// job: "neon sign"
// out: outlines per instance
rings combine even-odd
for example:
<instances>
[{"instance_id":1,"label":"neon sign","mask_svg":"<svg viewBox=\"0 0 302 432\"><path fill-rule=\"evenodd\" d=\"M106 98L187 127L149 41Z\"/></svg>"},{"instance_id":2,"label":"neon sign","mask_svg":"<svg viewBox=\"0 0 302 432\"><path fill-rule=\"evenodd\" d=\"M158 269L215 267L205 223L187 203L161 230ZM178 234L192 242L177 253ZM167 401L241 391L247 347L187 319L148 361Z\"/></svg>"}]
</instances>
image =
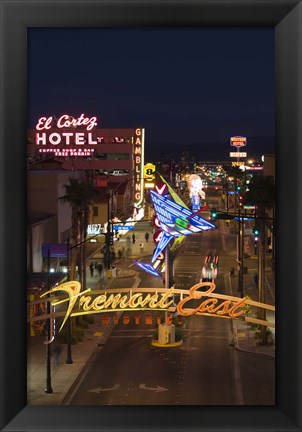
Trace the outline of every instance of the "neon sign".
<instances>
[{"instance_id":1,"label":"neon sign","mask_svg":"<svg viewBox=\"0 0 302 432\"><path fill-rule=\"evenodd\" d=\"M205 194L203 191L203 182L199 175L193 174L189 176L188 181L188 187L190 191L190 195L192 206L192 210L196 212L196 211L200 209L201 205L200 198L205 199Z\"/></svg>"},{"instance_id":2,"label":"neon sign","mask_svg":"<svg viewBox=\"0 0 302 432\"><path fill-rule=\"evenodd\" d=\"M166 184L164 183L163 183L159 185L158 184L155 186L156 190L157 193L161 195L167 195L168 193L168 188Z\"/></svg>"},{"instance_id":3,"label":"neon sign","mask_svg":"<svg viewBox=\"0 0 302 432\"><path fill-rule=\"evenodd\" d=\"M73 149L75 148L70 149L54 148L56 149L43 148L39 149L39 153L54 153L55 156L89 156L93 155L94 151L94 149Z\"/></svg>"},{"instance_id":4,"label":"neon sign","mask_svg":"<svg viewBox=\"0 0 302 432\"><path fill-rule=\"evenodd\" d=\"M87 227L87 235L94 235L101 234L102 232L102 225L100 224L89 224Z\"/></svg>"},{"instance_id":5,"label":"neon sign","mask_svg":"<svg viewBox=\"0 0 302 432\"><path fill-rule=\"evenodd\" d=\"M82 126L86 126L86 130L92 130L97 124L97 117L86 118L82 113L78 120L68 115L62 115L56 122L56 128L66 128ZM37 121L36 130L51 129L54 121L55 121L53 117L42 117Z\"/></svg>"},{"instance_id":6,"label":"neon sign","mask_svg":"<svg viewBox=\"0 0 302 432\"><path fill-rule=\"evenodd\" d=\"M44 146L48 145L55 146L60 146L64 145L67 146L72 145L79 146L88 144L89 145L96 145L98 140L94 138L92 131L97 125L97 117L87 117L83 114L79 117L77 119L65 114L58 119L51 117L40 117L36 125L36 135L35 142L37 146L41 145ZM67 128L71 130L79 127L85 131L81 132L66 131ZM56 129L56 132L51 132L51 129Z\"/></svg>"},{"instance_id":7,"label":"neon sign","mask_svg":"<svg viewBox=\"0 0 302 432\"><path fill-rule=\"evenodd\" d=\"M139 209L142 205L143 200L144 182L143 176L144 164L144 129L138 127L135 131L133 153L134 151L134 206Z\"/></svg>"},{"instance_id":8,"label":"neon sign","mask_svg":"<svg viewBox=\"0 0 302 432\"><path fill-rule=\"evenodd\" d=\"M245 152L230 152L230 157L247 157L247 153Z\"/></svg>"},{"instance_id":9,"label":"neon sign","mask_svg":"<svg viewBox=\"0 0 302 432\"><path fill-rule=\"evenodd\" d=\"M189 290L157 288L115 289L109 291L111 292L90 290L81 291L81 284L77 281L70 281L54 287L40 296L42 298L47 295L62 291L66 293L68 297L62 300L56 299L51 300L52 307L67 302L67 309L60 330L61 330L69 317L84 315L95 313L107 313L121 311L136 311L151 310L175 312L182 316L203 315L232 319L239 319L264 325L275 327L275 323L262 320L246 316L249 306L253 306L270 310L275 312L275 307L267 304L257 302L252 300L248 297L241 298L214 293L216 286L213 282L204 282L193 285ZM181 300L175 305L173 298L175 294L181 294ZM208 287L204 292L198 289ZM191 300L194 300L193 304L189 304ZM196 300L200 301L196 304ZM77 303L77 309L75 309Z\"/></svg>"},{"instance_id":10,"label":"neon sign","mask_svg":"<svg viewBox=\"0 0 302 432\"><path fill-rule=\"evenodd\" d=\"M247 145L247 141L246 137L236 136L230 138L230 145L238 148Z\"/></svg>"},{"instance_id":11,"label":"neon sign","mask_svg":"<svg viewBox=\"0 0 302 432\"><path fill-rule=\"evenodd\" d=\"M155 178L155 177L154 173L156 169L155 165L151 163L147 163L144 167L144 177L147 182L152 182ZM154 185L153 186L154 188Z\"/></svg>"},{"instance_id":12,"label":"neon sign","mask_svg":"<svg viewBox=\"0 0 302 432\"><path fill-rule=\"evenodd\" d=\"M210 222L194 213L192 213L189 209L170 199L166 196L163 196L152 190L150 192L156 215L159 221L161 229L163 233L151 259L151 263L149 264L138 261L132 261L138 266L154 276L161 277L161 274L155 270L152 264L154 264L159 254L160 254L173 238L200 232L215 228L217 227Z\"/></svg>"}]
</instances>

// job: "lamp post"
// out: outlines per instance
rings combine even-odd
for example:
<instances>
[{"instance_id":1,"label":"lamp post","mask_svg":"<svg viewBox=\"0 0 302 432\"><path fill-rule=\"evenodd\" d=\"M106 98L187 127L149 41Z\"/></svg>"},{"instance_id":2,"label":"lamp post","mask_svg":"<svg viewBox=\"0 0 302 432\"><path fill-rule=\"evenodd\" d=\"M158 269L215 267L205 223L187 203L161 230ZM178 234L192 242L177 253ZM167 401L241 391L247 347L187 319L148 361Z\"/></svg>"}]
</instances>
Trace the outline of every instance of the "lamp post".
<instances>
[{"instance_id":1,"label":"lamp post","mask_svg":"<svg viewBox=\"0 0 302 432\"><path fill-rule=\"evenodd\" d=\"M110 204L111 192L109 186L106 190L107 202L107 224L106 241L105 258L104 262L106 269L110 269L111 262L110 245L111 230L110 225L111 225L110 220Z\"/></svg>"},{"instance_id":2,"label":"lamp post","mask_svg":"<svg viewBox=\"0 0 302 432\"><path fill-rule=\"evenodd\" d=\"M51 384L51 350L50 346L51 338L51 320L50 316L48 320L47 318L47 330L46 351L46 384L45 393L49 393L49 394L53 393L53 390ZM50 289L50 251L48 248L47 263L47 291L51 290ZM49 317L50 313L50 301L51 300L47 301L47 314ZM49 293L47 297L51 297Z\"/></svg>"},{"instance_id":3,"label":"lamp post","mask_svg":"<svg viewBox=\"0 0 302 432\"><path fill-rule=\"evenodd\" d=\"M71 321L70 315L67 320L67 357L65 363L68 364L72 364L73 362L71 354L71 324L70 319ZM67 240L67 281L69 281L70 275L69 269L70 267L70 257L69 259L70 248L69 237Z\"/></svg>"},{"instance_id":4,"label":"lamp post","mask_svg":"<svg viewBox=\"0 0 302 432\"><path fill-rule=\"evenodd\" d=\"M265 303L265 249L266 243L265 222L265 218L260 217L260 227L258 245L258 284L259 302ZM267 344L267 339L266 326L261 326L260 331L261 339L263 344ZM259 308L258 314L260 319L264 321L266 320L266 309Z\"/></svg>"},{"instance_id":5,"label":"lamp post","mask_svg":"<svg viewBox=\"0 0 302 432\"><path fill-rule=\"evenodd\" d=\"M238 230L237 251L237 260L239 268L238 275L238 291L240 291L240 294L242 298L243 296L243 258L244 260L243 253L244 229L243 227L244 219L242 215L241 214L241 209L238 209L238 224L239 222Z\"/></svg>"}]
</instances>

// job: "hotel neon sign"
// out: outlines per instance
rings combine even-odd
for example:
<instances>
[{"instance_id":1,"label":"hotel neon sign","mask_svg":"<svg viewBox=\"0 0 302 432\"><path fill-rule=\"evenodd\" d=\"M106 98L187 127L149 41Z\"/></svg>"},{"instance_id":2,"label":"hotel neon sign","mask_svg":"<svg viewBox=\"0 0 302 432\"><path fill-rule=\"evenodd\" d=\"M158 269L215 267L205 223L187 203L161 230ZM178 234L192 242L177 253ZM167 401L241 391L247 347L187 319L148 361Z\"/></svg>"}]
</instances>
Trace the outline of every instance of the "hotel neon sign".
<instances>
[{"instance_id":1,"label":"hotel neon sign","mask_svg":"<svg viewBox=\"0 0 302 432\"><path fill-rule=\"evenodd\" d=\"M92 130L97 126L97 117L86 117L82 114L76 119L66 114L57 119L50 117L40 117L36 125L36 146L40 145L44 146L49 145L55 146L63 144L67 146L72 145L96 145L97 141L93 136ZM68 131L66 133L66 129L75 129L79 127L85 130L80 132ZM48 131L53 128L57 128L57 132L48 133Z\"/></svg>"},{"instance_id":2,"label":"hotel neon sign","mask_svg":"<svg viewBox=\"0 0 302 432\"><path fill-rule=\"evenodd\" d=\"M247 310L252 306L269 310L275 313L275 307L270 305L254 301L247 297L241 298L215 293L216 285L211 282L204 282L193 285L189 290L185 290L172 288L168 289L164 288L140 288L110 289L109 294L105 291L93 291L89 289L81 292L81 284L77 281L70 281L54 287L41 295L41 297L61 291L66 293L68 297L64 299L50 299L52 306L57 306L60 304L67 302L67 309L60 330L62 329L69 317L82 316L87 314L132 311L164 311L172 313L177 313L182 316L186 317L194 315L200 315L213 316L219 318L238 319L257 324L271 327L275 327L275 323L258 319L247 315ZM176 305L174 302L174 294L180 294L180 300ZM199 300L199 303L193 307L188 303L192 300ZM208 287L204 292L198 289ZM41 320L42 316L36 317ZM74 309L77 303L77 310ZM51 314L52 317L57 314Z\"/></svg>"}]
</instances>

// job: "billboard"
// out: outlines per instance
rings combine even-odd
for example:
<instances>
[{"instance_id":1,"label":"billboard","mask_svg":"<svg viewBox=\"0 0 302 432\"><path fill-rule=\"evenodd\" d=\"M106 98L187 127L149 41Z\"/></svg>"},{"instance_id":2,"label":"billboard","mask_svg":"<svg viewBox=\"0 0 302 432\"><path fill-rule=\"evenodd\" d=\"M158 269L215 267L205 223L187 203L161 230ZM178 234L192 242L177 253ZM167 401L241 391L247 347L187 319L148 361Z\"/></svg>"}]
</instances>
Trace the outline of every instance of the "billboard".
<instances>
[{"instance_id":1,"label":"billboard","mask_svg":"<svg viewBox=\"0 0 302 432\"><path fill-rule=\"evenodd\" d=\"M238 148L241 147L245 146L247 145L247 141L246 137L239 136L235 136L230 138L230 145Z\"/></svg>"}]
</instances>

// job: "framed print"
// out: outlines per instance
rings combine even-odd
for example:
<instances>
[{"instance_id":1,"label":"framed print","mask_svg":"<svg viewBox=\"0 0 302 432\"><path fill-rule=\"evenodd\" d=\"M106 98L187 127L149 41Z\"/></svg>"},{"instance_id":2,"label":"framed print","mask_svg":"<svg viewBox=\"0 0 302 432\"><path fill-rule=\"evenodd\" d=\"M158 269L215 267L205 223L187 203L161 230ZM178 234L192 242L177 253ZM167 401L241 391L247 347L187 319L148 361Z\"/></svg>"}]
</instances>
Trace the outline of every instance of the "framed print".
<instances>
[{"instance_id":1,"label":"framed print","mask_svg":"<svg viewBox=\"0 0 302 432\"><path fill-rule=\"evenodd\" d=\"M223 0L216 2L202 0L190 1L139 1L65 0L58 2L50 0L35 2L28 0L1 0L1 6L1 191L1 376L1 431L35 430L114 431L138 430L157 431L210 431L255 430L301 431L301 270L301 167L302 63L301 59L302 45L301 27L302 21L302 0L234 1ZM36 406L27 404L26 377L27 373L26 354L27 290L26 286L27 256L27 194L26 139L29 120L28 105L28 37L30 29L100 28L117 30L122 28L141 29L197 29L202 27L255 28L273 28L275 33L276 97L275 133L276 153L276 226L277 238L275 263L276 285L276 321L277 325L276 356L276 401L274 405L178 405L102 405L96 406L50 405ZM137 54L129 48L129 55L134 69ZM45 86L52 90L48 77ZM60 64L53 70L60 71ZM50 49L45 43L44 50Z\"/></svg>"}]
</instances>

